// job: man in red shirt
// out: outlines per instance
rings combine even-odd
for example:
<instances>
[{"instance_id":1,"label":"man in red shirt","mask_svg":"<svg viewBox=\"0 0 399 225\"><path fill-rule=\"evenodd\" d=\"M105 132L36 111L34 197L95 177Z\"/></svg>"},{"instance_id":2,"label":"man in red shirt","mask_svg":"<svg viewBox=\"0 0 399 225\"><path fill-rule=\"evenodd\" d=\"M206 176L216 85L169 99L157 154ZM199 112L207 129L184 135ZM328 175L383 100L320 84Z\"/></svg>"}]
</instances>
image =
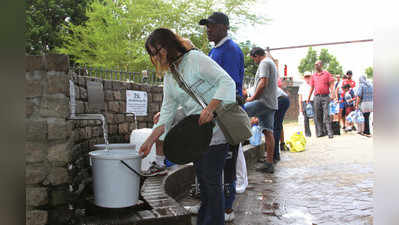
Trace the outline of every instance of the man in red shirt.
<instances>
[{"instance_id":1,"label":"man in red shirt","mask_svg":"<svg viewBox=\"0 0 399 225\"><path fill-rule=\"evenodd\" d=\"M329 104L332 99L333 101L335 97L334 92L334 79L332 75L328 72L322 69L322 61L318 60L315 64L316 73L312 75L310 84L311 88L307 101L308 103L314 90L314 112L316 132L317 137L321 137L327 134L329 138L333 138L333 132L330 120L329 111Z\"/></svg>"},{"instance_id":2,"label":"man in red shirt","mask_svg":"<svg viewBox=\"0 0 399 225\"><path fill-rule=\"evenodd\" d=\"M352 89L356 86L356 82L353 80L352 79L352 71L350 70L348 70L346 74L346 79L343 81L342 86L346 86L344 85L349 84Z\"/></svg>"}]
</instances>

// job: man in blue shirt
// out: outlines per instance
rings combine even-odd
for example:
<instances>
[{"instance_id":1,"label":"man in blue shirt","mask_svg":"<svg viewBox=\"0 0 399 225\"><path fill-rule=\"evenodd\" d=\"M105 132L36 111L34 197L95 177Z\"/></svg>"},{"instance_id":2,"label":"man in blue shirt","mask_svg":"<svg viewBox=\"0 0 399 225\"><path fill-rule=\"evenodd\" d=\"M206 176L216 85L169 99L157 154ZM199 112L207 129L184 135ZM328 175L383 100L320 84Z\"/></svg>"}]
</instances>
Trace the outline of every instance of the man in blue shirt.
<instances>
[{"instance_id":1,"label":"man in blue shirt","mask_svg":"<svg viewBox=\"0 0 399 225\"><path fill-rule=\"evenodd\" d=\"M236 86L236 94L242 97L242 87L244 72L244 58L241 48L228 36L229 22L229 18L223 13L219 12L215 12L206 19L199 20L199 25L206 25L207 29L207 37L210 42L214 42L215 46L210 50L209 56L221 66L232 78L235 82ZM226 161L224 169L225 199L225 221L232 221L235 216L232 207L235 197L236 191L235 187L236 175L236 164L239 145L231 146L230 144L230 151L226 157Z\"/></svg>"}]
</instances>

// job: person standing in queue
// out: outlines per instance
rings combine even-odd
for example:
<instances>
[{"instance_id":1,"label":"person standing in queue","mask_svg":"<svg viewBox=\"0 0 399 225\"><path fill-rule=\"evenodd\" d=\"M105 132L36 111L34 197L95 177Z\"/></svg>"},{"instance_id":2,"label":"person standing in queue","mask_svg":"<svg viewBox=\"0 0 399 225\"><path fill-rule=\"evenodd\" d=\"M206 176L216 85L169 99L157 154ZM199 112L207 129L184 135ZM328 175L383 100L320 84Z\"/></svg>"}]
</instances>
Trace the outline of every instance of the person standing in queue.
<instances>
[{"instance_id":1,"label":"person standing in queue","mask_svg":"<svg viewBox=\"0 0 399 225\"><path fill-rule=\"evenodd\" d=\"M330 101L335 99L334 90L334 79L331 74L327 71L322 69L323 68L323 64L321 60L317 60L315 64L316 73L312 75L311 82L310 81L311 89L309 95L307 99L307 103L309 102L314 91L314 119L316 127L316 136L319 137L325 136L327 133L329 138L333 138L333 132L329 114L329 105Z\"/></svg>"},{"instance_id":2,"label":"person standing in queue","mask_svg":"<svg viewBox=\"0 0 399 225\"><path fill-rule=\"evenodd\" d=\"M228 36L229 24L229 20L228 16L221 12L215 12L207 18L199 21L199 25L205 25L209 42L214 42L215 46L209 51L209 56L221 66L230 76L234 80L237 88L235 89L236 95L242 97L242 86L244 74L244 58L241 48ZM234 221L235 215L232 207L235 199L236 191L236 167L239 145L229 145L229 151L226 157L226 161L224 169L225 208L225 221Z\"/></svg>"}]
</instances>

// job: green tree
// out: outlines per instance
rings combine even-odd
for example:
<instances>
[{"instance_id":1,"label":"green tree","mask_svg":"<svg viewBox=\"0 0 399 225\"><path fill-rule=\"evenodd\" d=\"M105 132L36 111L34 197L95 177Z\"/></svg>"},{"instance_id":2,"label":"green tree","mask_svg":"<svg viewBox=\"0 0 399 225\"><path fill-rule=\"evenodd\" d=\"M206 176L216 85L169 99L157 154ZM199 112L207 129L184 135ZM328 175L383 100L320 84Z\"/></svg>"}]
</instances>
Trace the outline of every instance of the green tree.
<instances>
[{"instance_id":1,"label":"green tree","mask_svg":"<svg viewBox=\"0 0 399 225\"><path fill-rule=\"evenodd\" d=\"M298 71L303 75L305 72L309 72L313 73L314 69L314 65L317 60L317 52L310 47L309 48L307 54L305 58L301 59L300 64L298 67Z\"/></svg>"},{"instance_id":2,"label":"green tree","mask_svg":"<svg viewBox=\"0 0 399 225\"><path fill-rule=\"evenodd\" d=\"M329 73L334 74L342 74L343 72L342 67L337 60L336 57L329 53L328 51L329 50L324 48L320 50L320 53L317 57L317 51L313 50L310 46L307 54L305 58L301 59L300 64L298 67L298 71L302 74L307 71L313 73L314 71L314 65L317 60L321 60L323 63L323 69L327 70Z\"/></svg>"},{"instance_id":3,"label":"green tree","mask_svg":"<svg viewBox=\"0 0 399 225\"><path fill-rule=\"evenodd\" d=\"M373 67L369 66L371 67L367 67L365 70L365 73L367 77L367 78L372 79L373 77Z\"/></svg>"},{"instance_id":4,"label":"green tree","mask_svg":"<svg viewBox=\"0 0 399 225\"><path fill-rule=\"evenodd\" d=\"M248 23L261 23L267 21L262 17L255 16L248 7L257 0L226 0L221 2L213 0L135 0L134 2L130 0L120 0L116 1L108 0L94 0L86 12L88 19L83 25L76 25L69 23L65 27L65 31L73 31L64 33L64 46L57 48L58 52L70 55L74 61L80 64L87 64L91 66L117 68L138 71L152 66L150 64L149 58L144 49L144 43L146 38L150 32L159 27L166 27L172 29L182 36L188 38L199 48L208 53L210 49L204 26L197 25L199 20L207 17L214 11L222 11L231 17L236 17L240 19L237 23L230 25L233 31L237 29L237 24Z\"/></svg>"},{"instance_id":5,"label":"green tree","mask_svg":"<svg viewBox=\"0 0 399 225\"><path fill-rule=\"evenodd\" d=\"M245 72L244 77L250 78L248 77L254 77L256 73L258 67L250 56L250 52L253 47L255 47L254 43L253 45L248 39L246 42L240 42L239 45L243 53L244 57L244 64Z\"/></svg>"},{"instance_id":6,"label":"green tree","mask_svg":"<svg viewBox=\"0 0 399 225\"><path fill-rule=\"evenodd\" d=\"M28 0L25 5L26 22L25 37L25 52L28 54L44 54L49 52L53 52L55 48L62 46L63 42L61 36L64 24L71 23L77 25L81 24L87 19L85 15L86 6L92 1L90 0Z\"/></svg>"}]
</instances>

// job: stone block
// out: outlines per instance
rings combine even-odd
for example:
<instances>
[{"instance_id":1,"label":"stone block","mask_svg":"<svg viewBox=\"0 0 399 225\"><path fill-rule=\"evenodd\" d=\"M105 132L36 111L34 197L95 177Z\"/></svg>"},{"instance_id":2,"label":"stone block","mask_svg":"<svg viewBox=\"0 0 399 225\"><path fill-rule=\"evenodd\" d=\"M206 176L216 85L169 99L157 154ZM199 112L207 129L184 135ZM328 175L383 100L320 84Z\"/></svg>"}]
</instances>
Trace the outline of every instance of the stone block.
<instances>
[{"instance_id":1,"label":"stone block","mask_svg":"<svg viewBox=\"0 0 399 225\"><path fill-rule=\"evenodd\" d=\"M68 73L69 67L69 57L66 55L54 54L50 54L46 56L47 64L47 71L58 71Z\"/></svg>"},{"instance_id":2,"label":"stone block","mask_svg":"<svg viewBox=\"0 0 399 225\"><path fill-rule=\"evenodd\" d=\"M48 168L46 165L42 164L32 165L28 164L25 168L25 184L39 184L47 177L48 173Z\"/></svg>"},{"instance_id":3,"label":"stone block","mask_svg":"<svg viewBox=\"0 0 399 225\"><path fill-rule=\"evenodd\" d=\"M122 101L126 101L126 90L121 90L121 99Z\"/></svg>"},{"instance_id":4,"label":"stone block","mask_svg":"<svg viewBox=\"0 0 399 225\"><path fill-rule=\"evenodd\" d=\"M43 162L44 159L46 159L47 149L47 145L41 142L25 142L25 158L26 162L31 163Z\"/></svg>"},{"instance_id":5,"label":"stone block","mask_svg":"<svg viewBox=\"0 0 399 225\"><path fill-rule=\"evenodd\" d=\"M154 93L163 93L163 87L161 86L152 86L151 88L151 92Z\"/></svg>"},{"instance_id":6,"label":"stone block","mask_svg":"<svg viewBox=\"0 0 399 225\"><path fill-rule=\"evenodd\" d=\"M86 136L89 140L92 136L92 131L91 127L87 127L85 128L86 132Z\"/></svg>"},{"instance_id":7,"label":"stone block","mask_svg":"<svg viewBox=\"0 0 399 225\"><path fill-rule=\"evenodd\" d=\"M113 93L114 97L114 99L119 101L120 99L121 101L121 93L118 89L118 91L114 91Z\"/></svg>"},{"instance_id":8,"label":"stone block","mask_svg":"<svg viewBox=\"0 0 399 225\"><path fill-rule=\"evenodd\" d=\"M28 118L33 114L34 108L34 104L33 102L29 100L25 100L25 117Z\"/></svg>"},{"instance_id":9,"label":"stone block","mask_svg":"<svg viewBox=\"0 0 399 225\"><path fill-rule=\"evenodd\" d=\"M95 138L93 140L93 138L89 140L89 146L91 146L91 147L97 144L97 142Z\"/></svg>"},{"instance_id":10,"label":"stone block","mask_svg":"<svg viewBox=\"0 0 399 225\"><path fill-rule=\"evenodd\" d=\"M88 102L84 102L83 105L84 103L84 113L89 113L90 112L89 107L89 106Z\"/></svg>"},{"instance_id":11,"label":"stone block","mask_svg":"<svg viewBox=\"0 0 399 225\"><path fill-rule=\"evenodd\" d=\"M34 141L38 142L45 141L47 138L47 122L45 121L39 121L27 120L25 123L25 136L27 141Z\"/></svg>"},{"instance_id":12,"label":"stone block","mask_svg":"<svg viewBox=\"0 0 399 225\"><path fill-rule=\"evenodd\" d=\"M108 80L105 80L104 83L104 90L112 90L112 81Z\"/></svg>"},{"instance_id":13,"label":"stone block","mask_svg":"<svg viewBox=\"0 0 399 225\"><path fill-rule=\"evenodd\" d=\"M83 87L86 86L86 77L79 76L78 79L78 85Z\"/></svg>"},{"instance_id":14,"label":"stone block","mask_svg":"<svg viewBox=\"0 0 399 225\"><path fill-rule=\"evenodd\" d=\"M42 95L42 91L41 84L40 80L26 80L25 83L25 97L38 97Z\"/></svg>"},{"instance_id":15,"label":"stone block","mask_svg":"<svg viewBox=\"0 0 399 225\"><path fill-rule=\"evenodd\" d=\"M120 104L120 109L122 113L126 112L126 102L125 101L121 101Z\"/></svg>"},{"instance_id":16,"label":"stone block","mask_svg":"<svg viewBox=\"0 0 399 225\"><path fill-rule=\"evenodd\" d=\"M66 168L60 167L55 167L51 169L50 172L49 176L47 178L48 182L53 185L58 185L67 183L69 180L69 176Z\"/></svg>"},{"instance_id":17,"label":"stone block","mask_svg":"<svg viewBox=\"0 0 399 225\"><path fill-rule=\"evenodd\" d=\"M138 127L139 129L143 128L147 128L147 123L145 122L140 122L138 123Z\"/></svg>"},{"instance_id":18,"label":"stone block","mask_svg":"<svg viewBox=\"0 0 399 225\"><path fill-rule=\"evenodd\" d=\"M138 88L142 91L150 92L151 90L151 86L147 84L140 84L140 88Z\"/></svg>"},{"instance_id":19,"label":"stone block","mask_svg":"<svg viewBox=\"0 0 399 225\"><path fill-rule=\"evenodd\" d=\"M120 107L119 102L113 101L109 102L108 103L108 108L110 112L118 112L120 111Z\"/></svg>"},{"instance_id":20,"label":"stone block","mask_svg":"<svg viewBox=\"0 0 399 225\"><path fill-rule=\"evenodd\" d=\"M69 90L69 83L67 80L67 76L65 73L52 71L53 72L48 72L47 77L47 89L46 93L49 94L55 94L59 93L66 94L67 90L67 87Z\"/></svg>"},{"instance_id":21,"label":"stone block","mask_svg":"<svg viewBox=\"0 0 399 225\"><path fill-rule=\"evenodd\" d=\"M87 101L88 99L87 89L82 87L79 87L79 89L80 99L85 100Z\"/></svg>"},{"instance_id":22,"label":"stone block","mask_svg":"<svg viewBox=\"0 0 399 225\"><path fill-rule=\"evenodd\" d=\"M62 143L60 144L50 145L48 149L48 153L47 158L50 162L64 162L66 163L70 161L71 159L71 145L68 143Z\"/></svg>"},{"instance_id":23,"label":"stone block","mask_svg":"<svg viewBox=\"0 0 399 225\"><path fill-rule=\"evenodd\" d=\"M109 128L109 137L112 133L112 135L116 135L118 131L118 126L116 125L110 125Z\"/></svg>"},{"instance_id":24,"label":"stone block","mask_svg":"<svg viewBox=\"0 0 399 225\"><path fill-rule=\"evenodd\" d=\"M47 96L43 97L41 101L40 111L40 115L44 117L50 117L65 118L69 116L69 99L63 94L56 94L58 95Z\"/></svg>"},{"instance_id":25,"label":"stone block","mask_svg":"<svg viewBox=\"0 0 399 225\"><path fill-rule=\"evenodd\" d=\"M68 128L65 119L58 119L50 118L52 119L48 119L47 123L48 127L48 140L60 140L65 139L71 135L69 134L68 133Z\"/></svg>"},{"instance_id":26,"label":"stone block","mask_svg":"<svg viewBox=\"0 0 399 225\"><path fill-rule=\"evenodd\" d=\"M86 129L84 128L80 128L79 131L80 140L87 139L86 133Z\"/></svg>"},{"instance_id":27,"label":"stone block","mask_svg":"<svg viewBox=\"0 0 399 225\"><path fill-rule=\"evenodd\" d=\"M64 187L60 188L58 188L51 191L50 193L51 199L50 197L50 202L49 202L51 206L55 206L67 204L69 199L68 198L68 194L69 194L68 190Z\"/></svg>"},{"instance_id":28,"label":"stone block","mask_svg":"<svg viewBox=\"0 0 399 225\"><path fill-rule=\"evenodd\" d=\"M27 187L26 190L26 202L28 206L41 206L47 204L48 202L47 188L41 187Z\"/></svg>"},{"instance_id":29,"label":"stone block","mask_svg":"<svg viewBox=\"0 0 399 225\"><path fill-rule=\"evenodd\" d=\"M84 112L84 102L80 101L76 101L76 106L75 113L78 114L83 114Z\"/></svg>"},{"instance_id":30,"label":"stone block","mask_svg":"<svg viewBox=\"0 0 399 225\"><path fill-rule=\"evenodd\" d=\"M46 71L47 69L47 65L46 61L45 56L26 56L25 59L25 70L26 72L35 71Z\"/></svg>"},{"instance_id":31,"label":"stone block","mask_svg":"<svg viewBox=\"0 0 399 225\"><path fill-rule=\"evenodd\" d=\"M116 123L120 123L125 122L125 116L122 114L114 114L114 122Z\"/></svg>"},{"instance_id":32,"label":"stone block","mask_svg":"<svg viewBox=\"0 0 399 225\"><path fill-rule=\"evenodd\" d=\"M112 89L115 90L120 90L121 86L121 82L119 81L112 81Z\"/></svg>"},{"instance_id":33,"label":"stone block","mask_svg":"<svg viewBox=\"0 0 399 225\"><path fill-rule=\"evenodd\" d=\"M160 104L158 103L150 103L149 106L149 112L151 113L155 113L160 111Z\"/></svg>"},{"instance_id":34,"label":"stone block","mask_svg":"<svg viewBox=\"0 0 399 225\"><path fill-rule=\"evenodd\" d=\"M102 128L98 127L93 127L92 130L92 137L98 137L102 135Z\"/></svg>"},{"instance_id":35,"label":"stone block","mask_svg":"<svg viewBox=\"0 0 399 225\"><path fill-rule=\"evenodd\" d=\"M123 124L119 124L119 134L128 134L129 132L129 124L127 123L121 123Z\"/></svg>"},{"instance_id":36,"label":"stone block","mask_svg":"<svg viewBox=\"0 0 399 225\"><path fill-rule=\"evenodd\" d=\"M105 90L104 93L104 100L106 101L110 101L114 100L114 98L113 91L109 90Z\"/></svg>"},{"instance_id":37,"label":"stone block","mask_svg":"<svg viewBox=\"0 0 399 225\"><path fill-rule=\"evenodd\" d=\"M155 102L162 102L163 96L163 94L161 93L156 93L152 94L152 101Z\"/></svg>"},{"instance_id":38,"label":"stone block","mask_svg":"<svg viewBox=\"0 0 399 225\"><path fill-rule=\"evenodd\" d=\"M105 118L108 124L113 123L115 122L114 118L114 114L112 113L105 113Z\"/></svg>"},{"instance_id":39,"label":"stone block","mask_svg":"<svg viewBox=\"0 0 399 225\"><path fill-rule=\"evenodd\" d=\"M48 212L43 210L30 210L26 212L26 225L46 225L48 220Z\"/></svg>"}]
</instances>

